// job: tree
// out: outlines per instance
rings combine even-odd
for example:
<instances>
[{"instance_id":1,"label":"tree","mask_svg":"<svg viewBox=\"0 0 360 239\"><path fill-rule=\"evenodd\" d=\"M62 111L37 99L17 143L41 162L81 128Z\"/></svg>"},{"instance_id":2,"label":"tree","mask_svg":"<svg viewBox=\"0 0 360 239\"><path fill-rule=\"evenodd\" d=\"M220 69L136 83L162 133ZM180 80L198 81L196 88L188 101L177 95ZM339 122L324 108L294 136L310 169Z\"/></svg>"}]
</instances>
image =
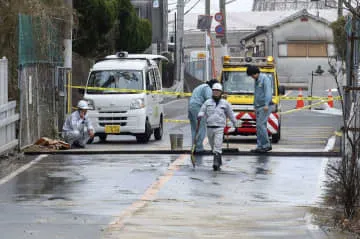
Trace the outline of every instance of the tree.
<instances>
[{"instance_id":1,"label":"tree","mask_svg":"<svg viewBox=\"0 0 360 239\"><path fill-rule=\"evenodd\" d=\"M84 56L92 56L98 52L98 46L102 44L102 42L106 41L105 37L111 28L113 24L114 20L114 12L110 11L109 7L104 0L74 0L74 8L77 12L78 25L75 29L73 43L73 47L74 51Z\"/></svg>"},{"instance_id":2,"label":"tree","mask_svg":"<svg viewBox=\"0 0 360 239\"><path fill-rule=\"evenodd\" d=\"M118 51L127 51L133 53L143 52L151 43L151 25L149 21L145 19L140 19L137 15L130 1L131 0L74 0L74 7L77 12L78 25L75 32L74 47L74 51L84 56L101 56Z\"/></svg>"},{"instance_id":3,"label":"tree","mask_svg":"<svg viewBox=\"0 0 360 239\"><path fill-rule=\"evenodd\" d=\"M330 25L332 29L334 37L334 43L336 50L337 55L343 59L345 59L346 51L346 46L347 44L346 39L345 24L346 22L344 17L343 16L336 21L335 21Z\"/></svg>"},{"instance_id":4,"label":"tree","mask_svg":"<svg viewBox=\"0 0 360 239\"><path fill-rule=\"evenodd\" d=\"M341 98L343 117L343 129L344 135L343 140L344 142L342 150L343 154L341 159L329 167L328 173L329 177L329 183L344 210L344 215L348 218L353 219L359 213L357 209L359 205L360 195L360 166L359 162L360 154L360 136L359 132L360 126L360 115L359 90L357 86L358 76L358 68L354 65L359 62L358 51L358 34L359 30L358 26L360 20L359 1L344 0L344 5L351 14L351 18L347 26L345 18L340 18L330 26L333 28L334 41L338 56L333 62L329 58L329 64L331 68L331 73L334 77L338 87L338 91ZM345 89L343 89L339 77L343 76L343 66L346 58L347 78ZM344 103L344 95L347 100Z\"/></svg>"},{"instance_id":5,"label":"tree","mask_svg":"<svg viewBox=\"0 0 360 239\"><path fill-rule=\"evenodd\" d=\"M151 25L149 21L145 19L139 19L136 14L134 8L129 0L118 1L118 20L116 25L115 36L115 50L118 51L124 50L133 53L143 52L151 43Z\"/></svg>"}]
</instances>

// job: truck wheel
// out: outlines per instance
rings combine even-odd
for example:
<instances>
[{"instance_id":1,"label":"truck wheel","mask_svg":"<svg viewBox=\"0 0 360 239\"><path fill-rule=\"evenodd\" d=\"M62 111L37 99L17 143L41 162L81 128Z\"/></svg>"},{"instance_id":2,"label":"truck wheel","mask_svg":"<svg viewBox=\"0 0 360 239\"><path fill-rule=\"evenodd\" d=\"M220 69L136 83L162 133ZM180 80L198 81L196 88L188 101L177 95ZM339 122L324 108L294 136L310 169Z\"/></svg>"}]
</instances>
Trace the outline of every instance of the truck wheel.
<instances>
[{"instance_id":1,"label":"truck wheel","mask_svg":"<svg viewBox=\"0 0 360 239\"><path fill-rule=\"evenodd\" d=\"M272 141L271 139L272 143L278 143L281 137L281 128L279 124L279 129L277 134L273 134L272 137Z\"/></svg>"},{"instance_id":2,"label":"truck wheel","mask_svg":"<svg viewBox=\"0 0 360 239\"><path fill-rule=\"evenodd\" d=\"M136 139L138 143L148 143L151 136L152 132L151 126L148 120L148 118L145 123L145 133L143 134L136 135Z\"/></svg>"},{"instance_id":3,"label":"truck wheel","mask_svg":"<svg viewBox=\"0 0 360 239\"><path fill-rule=\"evenodd\" d=\"M154 130L154 136L156 140L161 140L163 135L163 121L162 114L160 118L160 123L159 127Z\"/></svg>"}]
</instances>

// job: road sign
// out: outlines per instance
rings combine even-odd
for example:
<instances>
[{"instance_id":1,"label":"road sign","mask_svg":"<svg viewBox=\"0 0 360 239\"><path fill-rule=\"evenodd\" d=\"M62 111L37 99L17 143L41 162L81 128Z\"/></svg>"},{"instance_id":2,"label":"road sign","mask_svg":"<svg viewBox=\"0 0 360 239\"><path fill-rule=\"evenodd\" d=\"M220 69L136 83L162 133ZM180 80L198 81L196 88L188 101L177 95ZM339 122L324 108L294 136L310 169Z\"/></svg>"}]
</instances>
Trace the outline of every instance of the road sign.
<instances>
[{"instance_id":1,"label":"road sign","mask_svg":"<svg viewBox=\"0 0 360 239\"><path fill-rule=\"evenodd\" d=\"M223 14L221 12L217 12L219 13L216 13L214 17L217 22L222 22L224 18L223 19Z\"/></svg>"},{"instance_id":2,"label":"road sign","mask_svg":"<svg viewBox=\"0 0 360 239\"><path fill-rule=\"evenodd\" d=\"M211 28L212 16L208 15L198 15L197 29L205 30L209 30Z\"/></svg>"},{"instance_id":3,"label":"road sign","mask_svg":"<svg viewBox=\"0 0 360 239\"><path fill-rule=\"evenodd\" d=\"M224 36L225 32L225 29L223 25L218 25L215 27L216 37L220 37Z\"/></svg>"}]
</instances>

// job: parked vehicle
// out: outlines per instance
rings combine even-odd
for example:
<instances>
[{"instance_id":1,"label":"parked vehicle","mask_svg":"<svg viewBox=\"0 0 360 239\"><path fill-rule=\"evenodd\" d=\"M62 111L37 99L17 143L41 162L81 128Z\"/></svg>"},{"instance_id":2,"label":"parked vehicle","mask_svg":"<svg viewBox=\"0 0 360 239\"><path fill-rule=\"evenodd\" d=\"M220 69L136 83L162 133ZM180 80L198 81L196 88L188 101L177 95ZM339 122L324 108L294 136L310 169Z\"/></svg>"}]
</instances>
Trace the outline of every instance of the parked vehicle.
<instances>
[{"instance_id":1,"label":"parked vehicle","mask_svg":"<svg viewBox=\"0 0 360 239\"><path fill-rule=\"evenodd\" d=\"M223 67L221 75L221 82L224 88L224 92L227 96L227 100L231 103L237 119L237 130L229 133L233 135L256 135L256 115L254 111L253 100L254 102L254 80L246 74L247 66L251 64L259 67L261 73L266 74L271 79L273 88L273 97L274 109L269 118L267 124L268 132L272 139L272 143L277 143L281 137L281 116L279 113L281 110L280 99L278 96L285 94L285 88L280 86L273 57L237 57L223 56Z\"/></svg>"},{"instance_id":2,"label":"parked vehicle","mask_svg":"<svg viewBox=\"0 0 360 239\"><path fill-rule=\"evenodd\" d=\"M96 62L90 71L84 94L84 99L90 104L89 117L92 122L96 132L96 136L99 136L100 140L105 141L108 135L134 135L139 143L147 143L153 133L156 140L161 140L163 133L163 119L164 115L161 95L155 92L162 92L162 83L159 65L163 60L167 61L166 57L160 55L140 54L129 54L126 52L120 52L116 54L108 56Z\"/></svg>"}]
</instances>

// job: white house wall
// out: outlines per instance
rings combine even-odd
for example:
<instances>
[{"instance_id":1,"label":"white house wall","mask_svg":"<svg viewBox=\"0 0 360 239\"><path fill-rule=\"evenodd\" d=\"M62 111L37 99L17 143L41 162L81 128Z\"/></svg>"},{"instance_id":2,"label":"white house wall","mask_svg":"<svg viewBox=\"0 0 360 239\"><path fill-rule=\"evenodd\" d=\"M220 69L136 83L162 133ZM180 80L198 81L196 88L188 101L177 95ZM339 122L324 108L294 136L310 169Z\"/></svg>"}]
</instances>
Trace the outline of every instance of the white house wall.
<instances>
[{"instance_id":1,"label":"white house wall","mask_svg":"<svg viewBox=\"0 0 360 239\"><path fill-rule=\"evenodd\" d=\"M321 65L322 69L326 70L329 68L328 63L328 57L278 57L278 44L297 41L318 41L332 43L333 41L333 34L331 29L329 26L322 22L309 18L307 22L303 22L298 18L291 22L286 23L277 27L273 28L273 34L274 44L273 53L277 63L280 82L307 82L311 77L311 71L316 69L317 65Z\"/></svg>"}]
</instances>

